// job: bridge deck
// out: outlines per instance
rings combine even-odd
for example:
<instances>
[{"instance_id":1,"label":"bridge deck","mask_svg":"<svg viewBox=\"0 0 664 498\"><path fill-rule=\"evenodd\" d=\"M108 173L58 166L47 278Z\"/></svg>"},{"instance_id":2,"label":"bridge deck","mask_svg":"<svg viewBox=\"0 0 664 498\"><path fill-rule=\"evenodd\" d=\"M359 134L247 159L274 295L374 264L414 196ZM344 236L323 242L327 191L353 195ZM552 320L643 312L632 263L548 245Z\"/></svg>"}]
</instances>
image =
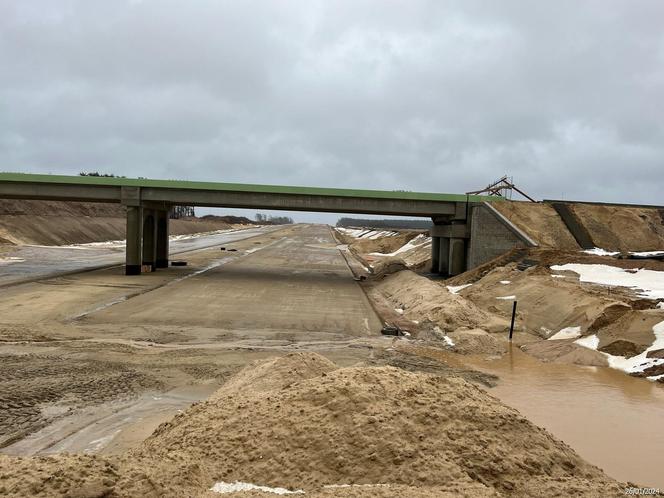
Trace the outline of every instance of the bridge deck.
<instances>
[{"instance_id":1,"label":"bridge deck","mask_svg":"<svg viewBox=\"0 0 664 498\"><path fill-rule=\"evenodd\" d=\"M312 196L347 197L352 198L365 198L408 201L412 200L442 202L480 202L496 200L501 198L475 195L397 191L309 187L209 182L170 180L122 178L113 177L72 176L17 173L0 173L0 183L69 185L109 187L134 187L188 190L238 192L270 194L290 194Z\"/></svg>"}]
</instances>

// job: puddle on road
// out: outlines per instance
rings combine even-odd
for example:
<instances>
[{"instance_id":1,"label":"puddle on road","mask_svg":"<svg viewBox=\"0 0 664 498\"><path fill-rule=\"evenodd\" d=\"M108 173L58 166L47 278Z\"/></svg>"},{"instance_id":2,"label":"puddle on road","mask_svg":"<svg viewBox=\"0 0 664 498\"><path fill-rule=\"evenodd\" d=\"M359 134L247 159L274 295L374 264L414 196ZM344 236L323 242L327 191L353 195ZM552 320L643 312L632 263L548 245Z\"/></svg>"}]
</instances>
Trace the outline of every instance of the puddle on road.
<instances>
[{"instance_id":1,"label":"puddle on road","mask_svg":"<svg viewBox=\"0 0 664 498\"><path fill-rule=\"evenodd\" d=\"M607 368L544 363L522 352L515 345L510 353L499 359L471 356L450 361L459 363L500 377L497 387L488 389L489 393L518 410L534 423L545 428L571 446L583 457L616 479L634 482L642 486L664 487L664 473L661 468L664 461L664 433L661 429L664 421L664 387L650 381L631 377L622 372Z\"/></svg>"}]
</instances>

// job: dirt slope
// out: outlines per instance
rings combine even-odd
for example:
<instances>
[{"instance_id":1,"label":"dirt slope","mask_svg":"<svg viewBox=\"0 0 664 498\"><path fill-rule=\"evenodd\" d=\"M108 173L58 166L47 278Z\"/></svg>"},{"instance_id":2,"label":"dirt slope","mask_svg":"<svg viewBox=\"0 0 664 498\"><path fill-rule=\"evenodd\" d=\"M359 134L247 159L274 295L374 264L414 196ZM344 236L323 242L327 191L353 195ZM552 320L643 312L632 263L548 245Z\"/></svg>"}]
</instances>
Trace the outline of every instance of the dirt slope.
<instances>
[{"instance_id":1,"label":"dirt slope","mask_svg":"<svg viewBox=\"0 0 664 498\"><path fill-rule=\"evenodd\" d=\"M506 202L496 202L492 204L497 210L534 240L541 246L572 250L579 249L577 242L568 230L560 217L549 204L517 201L508 201Z\"/></svg>"},{"instance_id":2,"label":"dirt slope","mask_svg":"<svg viewBox=\"0 0 664 498\"><path fill-rule=\"evenodd\" d=\"M71 202L0 200L0 244L11 244L62 245L124 239L126 227L125 208L118 204ZM221 219L171 220L170 231L172 235L188 234L211 231L227 228L232 226Z\"/></svg>"},{"instance_id":3,"label":"dirt slope","mask_svg":"<svg viewBox=\"0 0 664 498\"><path fill-rule=\"evenodd\" d=\"M612 251L641 251L664 250L664 210L653 208L573 203L569 203L571 209L589 233L595 246ZM569 250L579 249L578 244L568 230L560 217L549 203L512 202L495 202L493 206L519 228L525 232L542 247Z\"/></svg>"},{"instance_id":4,"label":"dirt slope","mask_svg":"<svg viewBox=\"0 0 664 498\"><path fill-rule=\"evenodd\" d=\"M572 205L572 210L584 225L590 234L595 246L612 251L641 251L664 250L664 211L652 208L595 205L578 203Z\"/></svg>"},{"instance_id":5,"label":"dirt slope","mask_svg":"<svg viewBox=\"0 0 664 498\"><path fill-rule=\"evenodd\" d=\"M573 450L476 386L460 378L409 372L391 367L365 367L339 368L315 354L295 353L271 362L261 369L251 365L207 401L195 405L159 428L139 449L116 459L87 456L59 456L47 458L0 458L0 491L10 495L59 496L213 496L207 490L216 482L243 482L305 490L311 496L570 496L619 496L623 486L580 458ZM325 485L384 485L344 488L323 488ZM230 496L261 496L257 493L239 493Z\"/></svg>"}]
</instances>

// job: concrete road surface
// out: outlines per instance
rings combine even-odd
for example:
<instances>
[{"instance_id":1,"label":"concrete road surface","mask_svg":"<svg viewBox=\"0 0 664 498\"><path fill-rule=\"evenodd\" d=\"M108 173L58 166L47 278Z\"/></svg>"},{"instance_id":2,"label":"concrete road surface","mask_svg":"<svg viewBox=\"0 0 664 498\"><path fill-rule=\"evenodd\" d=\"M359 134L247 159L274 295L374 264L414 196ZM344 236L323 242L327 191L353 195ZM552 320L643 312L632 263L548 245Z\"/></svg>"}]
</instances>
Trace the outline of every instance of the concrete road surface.
<instances>
[{"instance_id":1,"label":"concrete road surface","mask_svg":"<svg viewBox=\"0 0 664 498\"><path fill-rule=\"evenodd\" d=\"M0 285L14 283L52 275L84 270L114 264L122 264L124 260L125 241L114 241L107 243L98 243L61 246L43 246L27 245L12 249L0 258ZM171 236L170 254L175 255L190 251L228 243L266 233L276 230L279 227L259 227L255 228L226 230L205 234L197 234L185 236Z\"/></svg>"},{"instance_id":2,"label":"concrete road surface","mask_svg":"<svg viewBox=\"0 0 664 498\"><path fill-rule=\"evenodd\" d=\"M137 323L155 325L198 327L230 332L249 331L264 337L295 338L297 333L318 332L358 336L378 334L381 324L360 287L352 280L352 275L331 234L329 227L322 225L299 225L294 227L276 232L268 239L257 240L238 257L219 251L208 263L193 274L152 291L108 307L86 317L86 323Z\"/></svg>"},{"instance_id":3,"label":"concrete road surface","mask_svg":"<svg viewBox=\"0 0 664 498\"><path fill-rule=\"evenodd\" d=\"M193 402L209 395L229 376L250 361L297 351L318 351L343 366L373 360L376 348L389 347L394 340L380 335L381 322L350 271L328 226L297 225L257 230L231 234L236 240L220 237L227 249L222 251L219 245L182 254L188 265L126 278L121 266L43 279L3 288L0 313L0 451L24 455L62 451L123 452L149 435L156 426ZM62 269L62 263L51 259L43 263Z\"/></svg>"}]
</instances>

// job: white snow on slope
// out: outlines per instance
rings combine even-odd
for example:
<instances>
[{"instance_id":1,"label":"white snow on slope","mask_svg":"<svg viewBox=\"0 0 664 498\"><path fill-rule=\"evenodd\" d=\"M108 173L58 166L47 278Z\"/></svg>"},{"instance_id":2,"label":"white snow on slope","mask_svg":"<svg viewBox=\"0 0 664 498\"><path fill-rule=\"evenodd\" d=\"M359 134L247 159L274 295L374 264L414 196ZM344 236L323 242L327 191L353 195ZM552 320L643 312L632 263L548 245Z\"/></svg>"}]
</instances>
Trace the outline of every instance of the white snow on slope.
<instances>
[{"instance_id":1,"label":"white snow on slope","mask_svg":"<svg viewBox=\"0 0 664 498\"><path fill-rule=\"evenodd\" d=\"M425 245L431 243L431 238L421 234L416 237L395 251L391 253L380 253L378 252L370 253L370 255L375 256L381 256L386 257L391 256L395 256L399 254Z\"/></svg>"},{"instance_id":2,"label":"white snow on slope","mask_svg":"<svg viewBox=\"0 0 664 498\"><path fill-rule=\"evenodd\" d=\"M210 490L217 493L223 494L247 491L258 491L277 494L277 495L298 494L304 494L304 490L297 490L293 491L279 487L271 487L256 485L249 483L237 481L233 483L227 483L222 481L214 484L214 485Z\"/></svg>"},{"instance_id":3,"label":"white snow on slope","mask_svg":"<svg viewBox=\"0 0 664 498\"><path fill-rule=\"evenodd\" d=\"M655 342L643 352L638 355L628 358L620 356L607 355L610 367L622 370L629 373L640 372L652 366L663 364L664 358L647 358L648 352L660 349L664 349L664 320L653 327L653 331L655 335Z\"/></svg>"},{"instance_id":4,"label":"white snow on slope","mask_svg":"<svg viewBox=\"0 0 664 498\"><path fill-rule=\"evenodd\" d=\"M342 228L340 227L335 229L345 234L356 238L375 239L382 237L396 236L399 233L395 231L385 231L369 229L358 229Z\"/></svg>"},{"instance_id":5,"label":"white snow on slope","mask_svg":"<svg viewBox=\"0 0 664 498\"><path fill-rule=\"evenodd\" d=\"M0 258L0 265L8 265L8 264L24 262L25 260L21 258L17 257L3 257L5 258Z\"/></svg>"},{"instance_id":6,"label":"white snow on slope","mask_svg":"<svg viewBox=\"0 0 664 498\"><path fill-rule=\"evenodd\" d=\"M608 251L604 249L595 247L595 248L582 251L585 253L600 256L614 256L620 254L620 253L616 251L617 252Z\"/></svg>"},{"instance_id":7,"label":"white snow on slope","mask_svg":"<svg viewBox=\"0 0 664 498\"><path fill-rule=\"evenodd\" d=\"M496 299L501 300L515 300L516 298L516 296L514 295L510 295L508 296L502 296L496 297Z\"/></svg>"},{"instance_id":8,"label":"white snow on slope","mask_svg":"<svg viewBox=\"0 0 664 498\"><path fill-rule=\"evenodd\" d=\"M594 335L587 336L574 341L575 343L580 345L589 349L596 350L599 344L599 339L597 335L593 334Z\"/></svg>"},{"instance_id":9,"label":"white snow on slope","mask_svg":"<svg viewBox=\"0 0 664 498\"><path fill-rule=\"evenodd\" d=\"M590 254L600 256L615 256L621 253L618 251L610 251L600 248L595 247L595 248L587 250L581 251L587 254ZM664 255L664 251L630 251L629 254L631 255L645 257L660 256Z\"/></svg>"},{"instance_id":10,"label":"white snow on slope","mask_svg":"<svg viewBox=\"0 0 664 498\"><path fill-rule=\"evenodd\" d=\"M636 293L640 297L655 299L664 298L664 272L644 269L633 270L627 271L621 268L607 265L595 264L575 264L554 265L550 267L552 270L561 271L569 270L579 274L580 281L604 285L625 287L640 291Z\"/></svg>"},{"instance_id":11,"label":"white snow on slope","mask_svg":"<svg viewBox=\"0 0 664 498\"><path fill-rule=\"evenodd\" d=\"M473 284L463 284L465 285L453 286L447 286L447 288L451 294L457 294L462 290L472 285Z\"/></svg>"},{"instance_id":12,"label":"white snow on slope","mask_svg":"<svg viewBox=\"0 0 664 498\"><path fill-rule=\"evenodd\" d=\"M648 352L657 350L664 349L664 320L653 327L653 331L655 335L655 341L644 351L638 355L628 358L621 356L617 356L602 352L607 358L610 367L630 373L641 372L646 369L653 366L664 364L664 358L647 358ZM596 334L576 340L575 343L587 348L596 350L600 341ZM652 380L657 380L653 377L648 378Z\"/></svg>"},{"instance_id":13,"label":"white snow on slope","mask_svg":"<svg viewBox=\"0 0 664 498\"><path fill-rule=\"evenodd\" d=\"M557 340L577 338L581 335L581 326L574 326L572 327L567 327L560 330L560 331L548 338L548 340Z\"/></svg>"}]
</instances>

